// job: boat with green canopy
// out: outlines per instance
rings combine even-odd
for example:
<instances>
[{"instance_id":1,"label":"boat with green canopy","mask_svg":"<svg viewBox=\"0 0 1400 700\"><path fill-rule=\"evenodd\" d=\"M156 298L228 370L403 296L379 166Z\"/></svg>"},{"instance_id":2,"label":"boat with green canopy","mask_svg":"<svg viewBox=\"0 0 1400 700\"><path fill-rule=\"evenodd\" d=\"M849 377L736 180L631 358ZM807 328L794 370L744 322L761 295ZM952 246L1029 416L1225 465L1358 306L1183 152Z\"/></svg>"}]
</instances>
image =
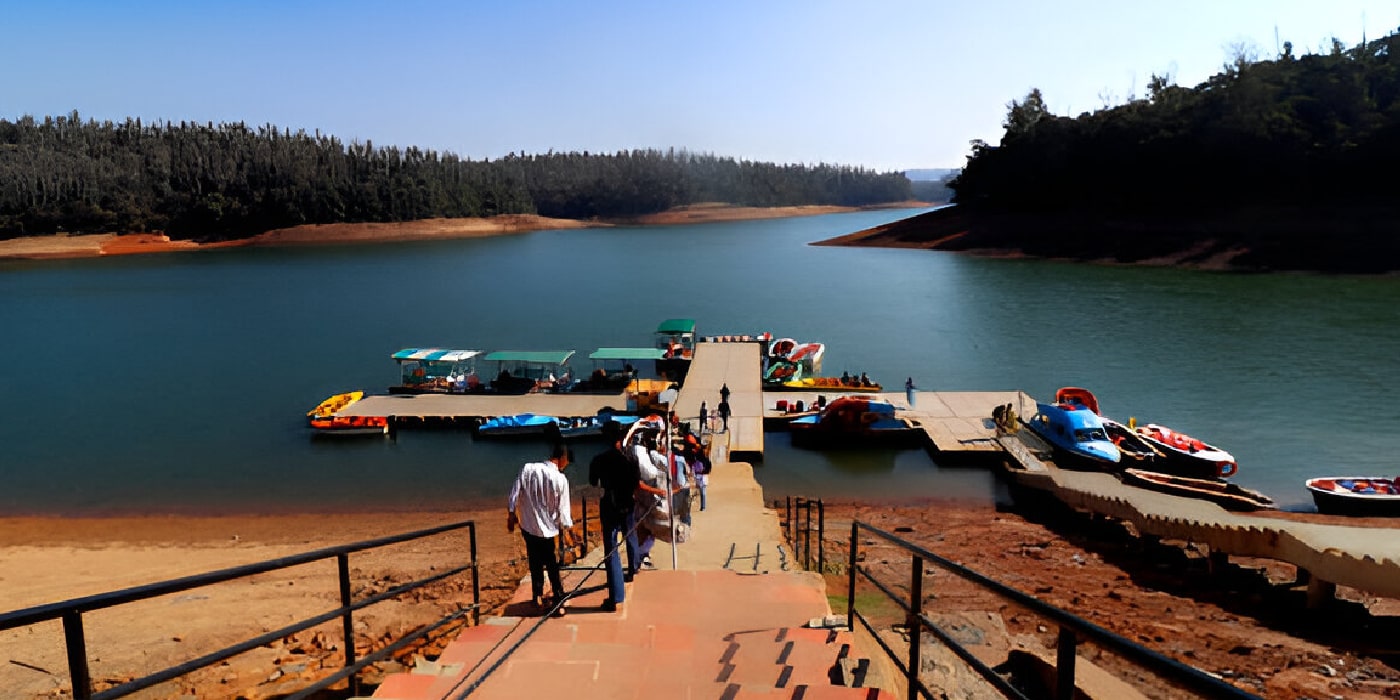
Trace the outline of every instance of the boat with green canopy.
<instances>
[{"instance_id":1,"label":"boat with green canopy","mask_svg":"<svg viewBox=\"0 0 1400 700\"><path fill-rule=\"evenodd\" d=\"M481 359L497 363L498 371L489 385L494 392L505 394L520 394L536 392L553 392L562 388L567 390L567 385L572 382L572 371L566 366L569 360L576 352L572 350L539 351L521 351L507 350L488 353Z\"/></svg>"},{"instance_id":2,"label":"boat with green canopy","mask_svg":"<svg viewBox=\"0 0 1400 700\"><path fill-rule=\"evenodd\" d=\"M679 382L684 379L692 361L696 339L696 323L694 319L673 318L663 321L658 327L655 333L655 347L663 352L663 356L655 362L656 372L663 378Z\"/></svg>"}]
</instances>

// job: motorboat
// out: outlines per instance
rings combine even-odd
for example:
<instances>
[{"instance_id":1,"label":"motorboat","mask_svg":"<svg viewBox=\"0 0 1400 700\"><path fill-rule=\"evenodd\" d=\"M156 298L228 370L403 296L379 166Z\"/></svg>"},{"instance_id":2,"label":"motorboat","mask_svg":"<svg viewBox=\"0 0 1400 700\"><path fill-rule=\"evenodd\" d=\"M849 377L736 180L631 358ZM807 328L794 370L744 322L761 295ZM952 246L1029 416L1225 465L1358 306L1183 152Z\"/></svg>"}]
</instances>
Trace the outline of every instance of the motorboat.
<instances>
[{"instance_id":1,"label":"motorboat","mask_svg":"<svg viewBox=\"0 0 1400 700\"><path fill-rule=\"evenodd\" d=\"M1240 511L1275 509L1274 500L1263 494L1220 479L1186 477L1132 468L1122 471L1122 479L1125 483L1165 493L1208 500L1216 503L1229 510Z\"/></svg>"},{"instance_id":2,"label":"motorboat","mask_svg":"<svg viewBox=\"0 0 1400 700\"><path fill-rule=\"evenodd\" d=\"M1062 457L1066 464L1084 464L1101 468L1116 468L1121 459L1121 450L1110 440L1099 416L1085 404L1074 402L1048 404L1037 402L1037 412L1028 422L1028 426L1039 436L1049 442Z\"/></svg>"},{"instance_id":3,"label":"motorboat","mask_svg":"<svg viewBox=\"0 0 1400 700\"><path fill-rule=\"evenodd\" d=\"M675 318L665 320L658 325L654 335L656 348L662 350L663 358L655 360L655 369L658 375L671 381L684 381L693 360L696 341L696 321L692 319Z\"/></svg>"},{"instance_id":4,"label":"motorboat","mask_svg":"<svg viewBox=\"0 0 1400 700\"><path fill-rule=\"evenodd\" d=\"M1130 419L1126 425L1103 416L1093 392L1077 387L1064 387L1056 391L1056 404L1082 407L1098 415L1110 440L1120 449L1122 462L1157 472L1190 478L1207 479L1233 476L1237 470L1234 457L1227 452L1197 439L1157 424L1137 425L1135 419Z\"/></svg>"},{"instance_id":5,"label":"motorboat","mask_svg":"<svg viewBox=\"0 0 1400 700\"><path fill-rule=\"evenodd\" d=\"M893 404L879 399L863 396L844 396L830 401L818 414L799 417L787 423L795 446L834 447L863 446L874 444L899 446L917 443L922 431L917 423L898 415Z\"/></svg>"},{"instance_id":6,"label":"motorboat","mask_svg":"<svg viewBox=\"0 0 1400 700\"><path fill-rule=\"evenodd\" d=\"M1135 425L1130 421L1130 427L1162 455L1159 461L1165 471L1199 477L1231 477L1239 470L1232 454L1185 434L1157 424Z\"/></svg>"},{"instance_id":7,"label":"motorboat","mask_svg":"<svg viewBox=\"0 0 1400 700\"><path fill-rule=\"evenodd\" d=\"M334 395L326 399L306 414L309 419L331 417L364 397L364 391L354 391Z\"/></svg>"},{"instance_id":8,"label":"motorboat","mask_svg":"<svg viewBox=\"0 0 1400 700\"><path fill-rule=\"evenodd\" d=\"M803 391L823 391L837 393L875 393L883 391L883 387L877 383L871 383L861 384L858 378L848 378L844 380L839 377L817 377L803 376L797 379L771 384L764 388Z\"/></svg>"},{"instance_id":9,"label":"motorboat","mask_svg":"<svg viewBox=\"0 0 1400 700\"><path fill-rule=\"evenodd\" d=\"M584 439L602 437L604 426L610 422L617 423L625 429L640 419L636 416L624 415L614 415L610 413L601 413L597 415L560 419L558 425L560 437L564 439Z\"/></svg>"},{"instance_id":10,"label":"motorboat","mask_svg":"<svg viewBox=\"0 0 1400 700\"><path fill-rule=\"evenodd\" d=\"M1400 479L1357 476L1309 478L1305 483L1320 513L1353 516L1371 516L1394 517L1400 516Z\"/></svg>"},{"instance_id":11,"label":"motorboat","mask_svg":"<svg viewBox=\"0 0 1400 700\"><path fill-rule=\"evenodd\" d=\"M497 416L485 419L476 427L475 435L479 437L512 437L546 435L559 432L560 426L560 418L553 416L538 415L531 413Z\"/></svg>"},{"instance_id":12,"label":"motorboat","mask_svg":"<svg viewBox=\"0 0 1400 700\"><path fill-rule=\"evenodd\" d=\"M334 437L379 436L390 434L390 426L388 418L383 416L324 416L311 418L310 423L314 436Z\"/></svg>"}]
</instances>

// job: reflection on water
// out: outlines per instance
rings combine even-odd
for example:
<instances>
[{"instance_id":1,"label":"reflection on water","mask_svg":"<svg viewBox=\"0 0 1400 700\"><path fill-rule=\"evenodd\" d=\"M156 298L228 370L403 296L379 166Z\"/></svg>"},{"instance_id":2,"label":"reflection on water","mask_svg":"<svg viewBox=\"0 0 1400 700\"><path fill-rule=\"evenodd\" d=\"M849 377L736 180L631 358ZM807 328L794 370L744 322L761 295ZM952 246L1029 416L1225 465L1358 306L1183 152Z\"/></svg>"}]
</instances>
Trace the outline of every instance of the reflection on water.
<instances>
[{"instance_id":1,"label":"reflection on water","mask_svg":"<svg viewBox=\"0 0 1400 700\"><path fill-rule=\"evenodd\" d=\"M542 458L540 445L477 443L464 433L402 432L397 442L369 440L336 444L308 439L303 413L330 394L358 388L380 393L399 376L388 354L409 346L579 351L576 368L589 370L586 354L597 347L649 345L658 320L696 317L701 335L762 332L827 343L826 373L864 372L893 387L911 376L922 390L1023 390L1043 399L1065 384L1090 388L1111 417L1163 423L1230 450L1240 461L1239 483L1266 492L1286 507L1307 503L1303 479L1324 474L1394 474L1397 442L1386 412L1400 378L1400 279L1301 275L1237 275L1019 260L991 260L924 251L814 247L810 242L902 218L911 212L882 211L795 219L658 228L628 227L389 245L212 251L194 254L0 265L0 444L4 444L0 512L406 508L445 508L501 498L521 461ZM813 496L892 497L942 495L990 498L996 487L986 471L942 468L921 451L829 453L793 450L784 434L773 434L758 477L770 492ZM582 456L569 478L581 484L587 467Z\"/></svg>"}]
</instances>

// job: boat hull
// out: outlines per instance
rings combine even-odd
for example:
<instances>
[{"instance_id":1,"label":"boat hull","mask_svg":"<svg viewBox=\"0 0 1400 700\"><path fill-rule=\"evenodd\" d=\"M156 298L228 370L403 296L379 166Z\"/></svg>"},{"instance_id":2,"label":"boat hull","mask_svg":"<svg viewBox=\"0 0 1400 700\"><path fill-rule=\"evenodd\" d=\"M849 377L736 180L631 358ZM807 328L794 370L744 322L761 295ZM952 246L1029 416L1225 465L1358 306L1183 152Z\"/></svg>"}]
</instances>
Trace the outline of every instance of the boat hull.
<instances>
[{"instance_id":1,"label":"boat hull","mask_svg":"<svg viewBox=\"0 0 1400 700\"><path fill-rule=\"evenodd\" d=\"M1252 511L1274 509L1273 500L1262 494L1219 479L1198 479L1131 468L1123 470L1122 475L1124 483L1168 494L1211 501L1227 509L1237 511Z\"/></svg>"},{"instance_id":2,"label":"boat hull","mask_svg":"<svg viewBox=\"0 0 1400 700\"><path fill-rule=\"evenodd\" d=\"M1394 480L1374 477L1328 477L1324 478L1309 479L1306 484L1320 513L1327 514L1360 517L1400 517L1400 496L1394 493L1386 494L1377 493L1373 494L1354 492L1339 488L1338 481L1385 483L1394 491Z\"/></svg>"}]
</instances>

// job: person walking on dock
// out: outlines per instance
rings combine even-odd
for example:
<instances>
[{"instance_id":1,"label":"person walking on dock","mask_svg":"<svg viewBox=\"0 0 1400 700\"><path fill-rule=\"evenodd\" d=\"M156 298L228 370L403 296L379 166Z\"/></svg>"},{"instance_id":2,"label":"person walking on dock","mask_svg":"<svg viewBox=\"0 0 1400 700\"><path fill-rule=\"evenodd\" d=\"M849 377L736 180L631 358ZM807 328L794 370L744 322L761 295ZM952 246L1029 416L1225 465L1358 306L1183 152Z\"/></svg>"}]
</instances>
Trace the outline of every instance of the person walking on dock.
<instances>
[{"instance_id":1,"label":"person walking on dock","mask_svg":"<svg viewBox=\"0 0 1400 700\"><path fill-rule=\"evenodd\" d=\"M703 435L707 425L708 411L706 403L702 400L701 406L700 404L698 418L699 416L700 433Z\"/></svg>"},{"instance_id":2,"label":"person walking on dock","mask_svg":"<svg viewBox=\"0 0 1400 700\"><path fill-rule=\"evenodd\" d=\"M650 488L642 482L638 467L622 450L622 430L618 423L610 421L603 426L603 434L610 444L609 449L594 458L589 465L589 483L604 489L599 504L599 514L602 527L606 577L609 594L602 607L606 611L615 611L625 598L625 582L630 581L641 564L637 551L638 547L634 514L634 493L640 489ZM619 535L625 545L627 556L627 566L625 575L621 563Z\"/></svg>"},{"instance_id":3,"label":"person walking on dock","mask_svg":"<svg viewBox=\"0 0 1400 700\"><path fill-rule=\"evenodd\" d=\"M906 379L905 387L907 403L909 408L914 408L915 404L916 387L911 377Z\"/></svg>"},{"instance_id":4,"label":"person walking on dock","mask_svg":"<svg viewBox=\"0 0 1400 700\"><path fill-rule=\"evenodd\" d=\"M729 397L731 393L730 389L727 387L727 382L722 385L719 393L720 393L722 403L727 403Z\"/></svg>"},{"instance_id":5,"label":"person walking on dock","mask_svg":"<svg viewBox=\"0 0 1400 700\"><path fill-rule=\"evenodd\" d=\"M731 414L731 409L726 397L718 404L717 411L722 421L723 431L727 433L728 429L727 426L728 420Z\"/></svg>"},{"instance_id":6,"label":"person walking on dock","mask_svg":"<svg viewBox=\"0 0 1400 700\"><path fill-rule=\"evenodd\" d=\"M534 604L540 608L553 607L556 617L564 614L565 593L555 552L554 537L561 536L566 547L573 547L569 481L562 473L572 460L572 451L559 442L553 446L549 461L525 463L511 488L508 501L507 530L512 533L519 524L526 545ZM554 597L551 606L546 606L543 597L543 583L547 572Z\"/></svg>"}]
</instances>

